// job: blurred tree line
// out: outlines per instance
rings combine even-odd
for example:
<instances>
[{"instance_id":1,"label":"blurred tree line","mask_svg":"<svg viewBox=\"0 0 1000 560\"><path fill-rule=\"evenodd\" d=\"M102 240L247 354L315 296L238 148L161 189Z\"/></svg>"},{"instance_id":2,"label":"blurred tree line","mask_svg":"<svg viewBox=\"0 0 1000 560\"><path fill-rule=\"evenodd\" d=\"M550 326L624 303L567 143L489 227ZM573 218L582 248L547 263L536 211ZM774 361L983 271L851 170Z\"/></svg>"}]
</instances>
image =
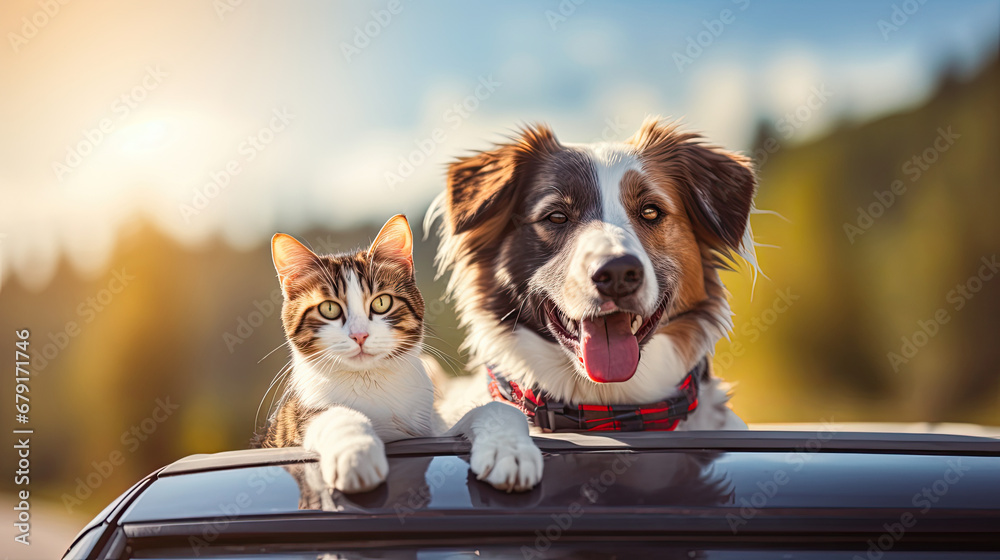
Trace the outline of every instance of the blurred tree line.
<instances>
[{"instance_id":1,"label":"blurred tree line","mask_svg":"<svg viewBox=\"0 0 1000 560\"><path fill-rule=\"evenodd\" d=\"M736 327L732 340L719 344L716 362L727 378L740 382L734 402L736 410L752 421L819 420L1000 422L1000 274L995 269L1000 250L1000 68L996 61L968 83L947 74L933 98L926 105L857 126L844 123L828 136L803 146L784 147L776 130L761 125L754 153L761 172L757 208L779 212L788 221L763 213L752 220L758 242L779 247L760 247L758 255L766 277L758 280L751 302L748 274L726 279L733 294Z\"/></svg>"},{"instance_id":2,"label":"blurred tree line","mask_svg":"<svg viewBox=\"0 0 1000 560\"><path fill-rule=\"evenodd\" d=\"M755 150L761 174L758 208L779 212L787 221L766 213L752 218L758 242L781 247L758 249L765 277L758 278L752 298L749 272L726 273L736 317L735 333L717 347L716 366L721 376L738 383L733 407L748 421L956 421L1000 424L1000 279L972 281L1000 248L1000 174L998 110L1000 75L996 62L969 82L946 78L926 105L860 125L844 123L827 136L804 145L785 145L778 131L762 125ZM37 294L8 280L0 298L0 323L5 333L29 327L39 366L31 382L33 438L32 486L40 496L65 503L73 512L92 515L143 475L182 456L245 447L253 431L258 405L287 358L278 311L280 297L265 238L255 250L240 253L217 240L195 249L179 245L139 219L122 234L109 271L99 279L79 280L63 262L53 283ZM460 334L449 307L438 302L444 281L433 282L434 239L418 240L415 259L432 329L428 342L455 358L451 370L461 370ZM292 232L320 252L339 252L367 243L378 230L372 228ZM257 426L265 419L271 396L264 400Z\"/></svg>"}]
</instances>

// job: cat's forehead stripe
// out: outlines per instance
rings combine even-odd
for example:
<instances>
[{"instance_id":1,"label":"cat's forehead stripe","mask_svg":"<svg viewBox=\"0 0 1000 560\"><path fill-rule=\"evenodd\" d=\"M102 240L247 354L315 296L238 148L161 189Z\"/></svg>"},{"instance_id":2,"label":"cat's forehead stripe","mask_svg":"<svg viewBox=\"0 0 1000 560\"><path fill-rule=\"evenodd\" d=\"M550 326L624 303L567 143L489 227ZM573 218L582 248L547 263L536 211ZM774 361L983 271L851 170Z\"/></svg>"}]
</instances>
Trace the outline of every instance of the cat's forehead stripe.
<instances>
[{"instance_id":1,"label":"cat's forehead stripe","mask_svg":"<svg viewBox=\"0 0 1000 560\"><path fill-rule=\"evenodd\" d=\"M311 291L306 295L298 299L304 310L305 309L317 305L331 298L322 288L318 287Z\"/></svg>"},{"instance_id":2,"label":"cat's forehead stripe","mask_svg":"<svg viewBox=\"0 0 1000 560\"><path fill-rule=\"evenodd\" d=\"M287 287L282 313L286 334L295 348L305 356L312 356L324 350L323 336L337 336L330 330L327 335L320 334L323 329L333 328L330 322L314 311L323 301L334 299L342 305L347 320L376 321L388 325L398 337L398 347L392 351L392 356L407 351L421 340L423 328L424 302L415 283L411 268L403 263L384 259L370 259L365 250L353 254L325 255L312 262L308 268ZM389 292L396 302L388 313L373 317L369 308L369 299L382 292ZM346 325L338 322L333 326L341 329Z\"/></svg>"}]
</instances>

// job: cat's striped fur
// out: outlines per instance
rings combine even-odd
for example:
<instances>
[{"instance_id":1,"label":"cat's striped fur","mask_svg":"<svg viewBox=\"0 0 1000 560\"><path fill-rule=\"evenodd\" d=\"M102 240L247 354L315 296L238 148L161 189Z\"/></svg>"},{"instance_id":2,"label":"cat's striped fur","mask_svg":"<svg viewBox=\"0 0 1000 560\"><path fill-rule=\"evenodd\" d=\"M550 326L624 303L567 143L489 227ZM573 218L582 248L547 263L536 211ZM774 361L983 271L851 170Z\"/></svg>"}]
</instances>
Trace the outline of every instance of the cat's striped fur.
<instances>
[{"instance_id":1,"label":"cat's striped fur","mask_svg":"<svg viewBox=\"0 0 1000 560\"><path fill-rule=\"evenodd\" d=\"M282 277L284 300L281 315L286 337L292 347L293 360L303 364L323 362L342 365L346 375L365 376L385 366L406 365L404 357L419 351L423 337L424 301L417 286L409 257L394 253L392 247L381 249L373 244L372 248L339 255L315 255L301 252ZM371 363L371 367L352 367L330 347L330 336L322 336L321 330L336 326L318 312L318 306L327 301L349 302L352 290L366 302L378 293L392 296L393 306L378 319L383 323L385 340L379 341L383 351L377 360L388 364ZM302 445L305 424L332 403L313 398L308 387L301 387L300 377L293 373L291 390L285 394L264 435L256 438L254 445L262 447L282 447ZM425 422L424 430L410 430L413 435L429 435L430 424ZM377 319L369 308L365 318L370 323ZM347 343L347 351L356 351L355 344Z\"/></svg>"},{"instance_id":2,"label":"cat's striped fur","mask_svg":"<svg viewBox=\"0 0 1000 560\"><path fill-rule=\"evenodd\" d=\"M320 256L288 284L282 311L282 319L287 338L303 356L312 357L322 352L317 331L329 323L316 310L316 305L326 300L346 301L352 284L356 281L355 287L360 287L366 300L377 293L387 293L401 305L395 305L383 316L399 336L397 347L391 350L389 356L399 356L419 346L423 336L424 302L416 285L412 266L363 250L343 255ZM370 309L367 318L373 318Z\"/></svg>"},{"instance_id":3,"label":"cat's striped fur","mask_svg":"<svg viewBox=\"0 0 1000 560\"><path fill-rule=\"evenodd\" d=\"M412 437L446 434L444 423L434 407L434 387L428 372L438 368L431 358L421 356L425 306L415 281L412 258L412 235L404 216L390 218L369 249L340 255L319 256L289 236L278 233L272 241L272 253L284 296L282 320L292 355L288 386L264 434L255 438L251 445L262 447L302 446L319 454L323 483L344 492L369 491L384 481L389 469L383 442ZM514 408L495 402L467 413L447 434L461 435L473 442L469 468L498 489L515 490L529 489L541 478L542 456L530 438L525 417Z\"/></svg>"},{"instance_id":4,"label":"cat's striped fur","mask_svg":"<svg viewBox=\"0 0 1000 560\"><path fill-rule=\"evenodd\" d=\"M295 395L286 395L277 412L270 418L265 432L255 434L254 438L251 443L251 447L260 448L275 448L301 446L304 435L304 425L323 410L312 408L304 408Z\"/></svg>"}]
</instances>

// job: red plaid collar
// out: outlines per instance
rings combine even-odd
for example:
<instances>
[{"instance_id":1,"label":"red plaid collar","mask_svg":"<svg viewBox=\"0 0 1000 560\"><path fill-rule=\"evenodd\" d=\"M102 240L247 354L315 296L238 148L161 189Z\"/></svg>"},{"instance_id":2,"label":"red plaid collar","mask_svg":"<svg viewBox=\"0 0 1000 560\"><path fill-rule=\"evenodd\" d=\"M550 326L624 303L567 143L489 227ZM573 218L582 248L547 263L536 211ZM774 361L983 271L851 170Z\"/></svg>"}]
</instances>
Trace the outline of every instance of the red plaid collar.
<instances>
[{"instance_id":1,"label":"red plaid collar","mask_svg":"<svg viewBox=\"0 0 1000 560\"><path fill-rule=\"evenodd\" d=\"M509 380L493 366L487 365L490 393L494 401L505 402L523 410L530 422L546 432L563 431L670 431L675 430L680 421L685 419L698 407L698 386L703 376L707 374L708 358L705 357L681 380L674 395L662 401L639 405L599 405L585 404L571 405L557 401L548 394L534 387L526 389Z\"/></svg>"}]
</instances>

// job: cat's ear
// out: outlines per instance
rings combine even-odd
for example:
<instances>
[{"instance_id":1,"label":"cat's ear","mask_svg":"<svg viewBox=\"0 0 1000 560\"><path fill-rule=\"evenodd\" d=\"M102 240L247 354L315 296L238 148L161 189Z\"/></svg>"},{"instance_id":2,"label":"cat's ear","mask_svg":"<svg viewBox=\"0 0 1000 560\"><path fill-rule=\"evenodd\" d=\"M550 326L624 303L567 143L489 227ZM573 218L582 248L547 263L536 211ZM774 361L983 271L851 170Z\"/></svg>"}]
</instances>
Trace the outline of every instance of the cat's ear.
<instances>
[{"instance_id":1,"label":"cat's ear","mask_svg":"<svg viewBox=\"0 0 1000 560\"><path fill-rule=\"evenodd\" d=\"M400 214L389 219L379 232L368 251L369 258L385 258L406 264L411 270L413 266L412 252L413 244L413 237L407 221L404 215Z\"/></svg>"},{"instance_id":2,"label":"cat's ear","mask_svg":"<svg viewBox=\"0 0 1000 560\"><path fill-rule=\"evenodd\" d=\"M314 253L290 235L278 233L273 236L271 243L273 263L278 274L282 288L284 291L290 282L318 259Z\"/></svg>"}]
</instances>

